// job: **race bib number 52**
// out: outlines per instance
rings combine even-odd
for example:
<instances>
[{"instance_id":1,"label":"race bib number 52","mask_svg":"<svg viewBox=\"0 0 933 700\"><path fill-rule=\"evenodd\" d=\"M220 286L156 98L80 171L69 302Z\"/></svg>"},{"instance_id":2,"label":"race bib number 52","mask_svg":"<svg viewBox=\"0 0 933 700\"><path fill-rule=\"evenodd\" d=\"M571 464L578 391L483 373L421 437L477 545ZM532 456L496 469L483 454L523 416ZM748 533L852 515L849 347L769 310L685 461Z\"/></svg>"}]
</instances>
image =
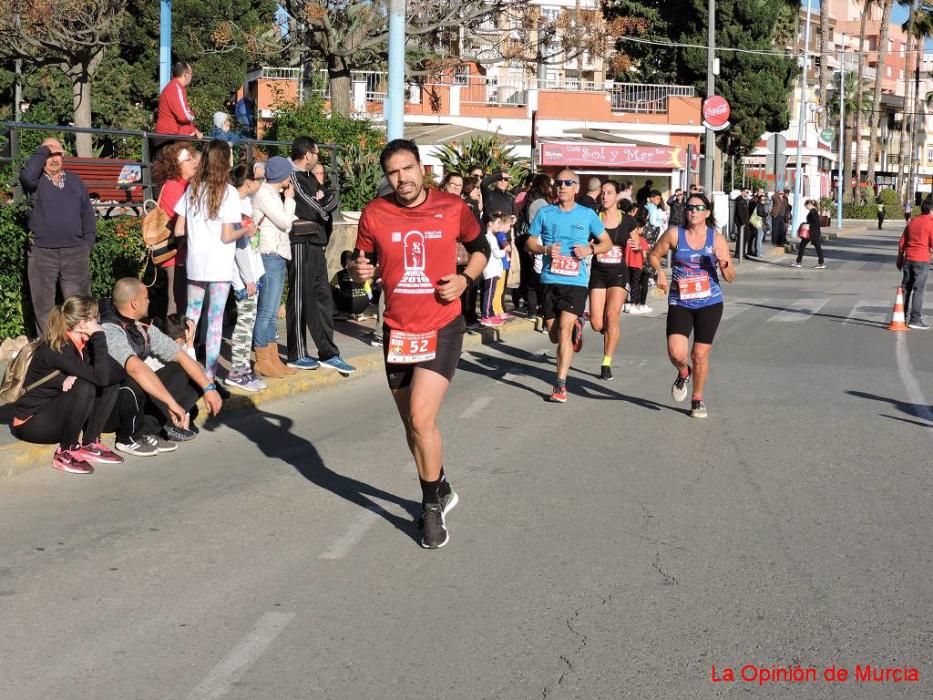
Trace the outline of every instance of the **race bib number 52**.
<instances>
[{"instance_id":1,"label":"race bib number 52","mask_svg":"<svg viewBox=\"0 0 933 700\"><path fill-rule=\"evenodd\" d=\"M388 351L386 362L393 364L410 364L423 362L435 359L437 347L437 330L420 333L411 333L393 329L390 333Z\"/></svg>"}]
</instances>

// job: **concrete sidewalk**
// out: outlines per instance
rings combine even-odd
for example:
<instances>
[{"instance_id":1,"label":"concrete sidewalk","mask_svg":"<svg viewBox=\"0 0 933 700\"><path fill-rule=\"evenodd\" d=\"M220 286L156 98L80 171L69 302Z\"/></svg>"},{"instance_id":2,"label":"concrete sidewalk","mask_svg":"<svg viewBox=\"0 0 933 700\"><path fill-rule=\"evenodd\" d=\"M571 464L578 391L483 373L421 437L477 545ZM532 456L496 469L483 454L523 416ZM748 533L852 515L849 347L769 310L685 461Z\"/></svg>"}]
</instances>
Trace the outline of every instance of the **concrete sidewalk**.
<instances>
[{"instance_id":1,"label":"concrete sidewalk","mask_svg":"<svg viewBox=\"0 0 933 700\"><path fill-rule=\"evenodd\" d=\"M221 389L231 394L224 401L222 415L254 409L262 404L300 394L313 392L382 370L383 366L382 348L370 346L368 335L375 326L375 319L369 318L363 321L335 321L335 341L343 358L357 369L351 376L345 377L334 370L323 368L307 371L298 371L295 375L281 379L267 379L268 389L251 394L224 385ZM0 431L0 479L16 475L33 469L49 467L55 446L28 444L15 439L7 428ZM464 348L495 342L514 333L531 331L535 327L532 320L513 316L501 327L466 332L464 339ZM225 376L229 355L229 336L226 331L221 362L224 369L219 375ZM3 406L0 410L0 419L8 426L12 415L11 406ZM198 425L207 420L208 413L202 401L199 406ZM279 319L280 346L286 335L283 319Z\"/></svg>"}]
</instances>

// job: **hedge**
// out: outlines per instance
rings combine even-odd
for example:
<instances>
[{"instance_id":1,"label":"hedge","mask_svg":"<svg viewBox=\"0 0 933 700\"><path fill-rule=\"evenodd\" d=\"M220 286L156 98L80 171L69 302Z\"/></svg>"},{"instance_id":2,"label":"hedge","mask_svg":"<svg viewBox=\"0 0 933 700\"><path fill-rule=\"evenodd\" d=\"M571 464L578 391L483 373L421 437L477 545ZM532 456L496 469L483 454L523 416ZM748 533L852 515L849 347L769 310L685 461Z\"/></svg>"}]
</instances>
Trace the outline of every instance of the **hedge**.
<instances>
[{"instance_id":1,"label":"hedge","mask_svg":"<svg viewBox=\"0 0 933 700\"><path fill-rule=\"evenodd\" d=\"M26 225L29 210L27 202L21 201L0 206L0 338L14 337L25 334L32 335L35 327L26 274L26 253L29 237ZM97 238L90 260L92 293L97 299L109 295L116 279L126 276L139 276L145 266L145 250L142 242L139 217L124 216L97 220Z\"/></svg>"},{"instance_id":2,"label":"hedge","mask_svg":"<svg viewBox=\"0 0 933 700\"><path fill-rule=\"evenodd\" d=\"M875 220L877 216L877 205L873 204L857 205L853 203L843 203L843 219L862 219ZM886 219L901 219L903 216L903 206L898 204L887 204L885 207ZM913 207L913 215L919 214L919 207ZM832 211L834 217L836 209L833 206Z\"/></svg>"}]
</instances>

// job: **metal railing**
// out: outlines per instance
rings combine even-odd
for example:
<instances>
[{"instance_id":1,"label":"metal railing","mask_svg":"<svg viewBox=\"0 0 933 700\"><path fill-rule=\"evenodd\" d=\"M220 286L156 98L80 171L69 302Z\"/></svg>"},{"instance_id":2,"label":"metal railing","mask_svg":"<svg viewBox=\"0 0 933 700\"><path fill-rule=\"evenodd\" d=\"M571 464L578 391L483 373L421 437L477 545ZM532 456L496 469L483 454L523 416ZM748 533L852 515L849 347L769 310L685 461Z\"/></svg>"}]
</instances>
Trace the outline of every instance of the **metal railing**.
<instances>
[{"instance_id":1,"label":"metal railing","mask_svg":"<svg viewBox=\"0 0 933 700\"><path fill-rule=\"evenodd\" d=\"M693 97L696 90L691 86L681 86L650 84L613 83L611 90L611 107L613 111L641 113L666 113L668 106L668 98L676 96Z\"/></svg>"},{"instance_id":2,"label":"metal railing","mask_svg":"<svg viewBox=\"0 0 933 700\"><path fill-rule=\"evenodd\" d=\"M611 81L592 81L569 78L552 79L510 75L502 76L455 73L426 78L422 81L411 80L407 81L409 89L422 84L425 88L460 86L460 103L473 104L527 106L528 94L531 89L562 91L609 92L613 111L643 113L663 113L667 111L669 97L676 96L695 97L695 87L689 86L650 84L618 83ZM352 71L351 78L352 82L366 81L366 102L383 102L388 92L387 73L380 71ZM321 82L315 90L329 100L330 90L325 69L319 71Z\"/></svg>"},{"instance_id":3,"label":"metal railing","mask_svg":"<svg viewBox=\"0 0 933 700\"><path fill-rule=\"evenodd\" d=\"M18 167L24 162L21 152L22 132L39 131L63 138L83 133L90 134L100 142L120 138L139 139L139 157L117 158L127 164L140 165L141 177L138 183L143 189L144 199L155 199L155 184L151 173L153 151L171 142L182 141L209 143L212 139L177 135L168 135L145 131L136 131L106 128L65 126L19 122L0 122L0 166L7 165ZM291 145L290 141L258 140L244 139L239 145L233 146L236 161L251 166L257 161L255 149L281 149L286 158ZM339 202L340 186L336 168L336 153L342 148L335 144L318 144L318 149L329 152L325 167L328 174L330 187L337 195ZM14 194L19 197L23 194L18 183L14 186ZM115 207L122 203L98 203L102 207Z\"/></svg>"}]
</instances>

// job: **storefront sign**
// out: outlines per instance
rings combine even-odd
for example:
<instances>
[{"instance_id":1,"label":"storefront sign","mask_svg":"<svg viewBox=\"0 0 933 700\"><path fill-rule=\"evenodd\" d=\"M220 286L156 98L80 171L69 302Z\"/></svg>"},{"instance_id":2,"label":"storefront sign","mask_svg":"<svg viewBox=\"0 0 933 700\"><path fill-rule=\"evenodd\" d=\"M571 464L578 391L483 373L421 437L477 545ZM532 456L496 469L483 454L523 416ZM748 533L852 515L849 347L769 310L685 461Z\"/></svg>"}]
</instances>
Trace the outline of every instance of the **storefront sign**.
<instances>
[{"instance_id":1,"label":"storefront sign","mask_svg":"<svg viewBox=\"0 0 933 700\"><path fill-rule=\"evenodd\" d=\"M540 150L540 165L545 166L577 167L586 166L598 166L622 169L682 169L684 165L680 148L668 146L641 146L617 144L573 143L551 143L543 142L539 144Z\"/></svg>"}]
</instances>

